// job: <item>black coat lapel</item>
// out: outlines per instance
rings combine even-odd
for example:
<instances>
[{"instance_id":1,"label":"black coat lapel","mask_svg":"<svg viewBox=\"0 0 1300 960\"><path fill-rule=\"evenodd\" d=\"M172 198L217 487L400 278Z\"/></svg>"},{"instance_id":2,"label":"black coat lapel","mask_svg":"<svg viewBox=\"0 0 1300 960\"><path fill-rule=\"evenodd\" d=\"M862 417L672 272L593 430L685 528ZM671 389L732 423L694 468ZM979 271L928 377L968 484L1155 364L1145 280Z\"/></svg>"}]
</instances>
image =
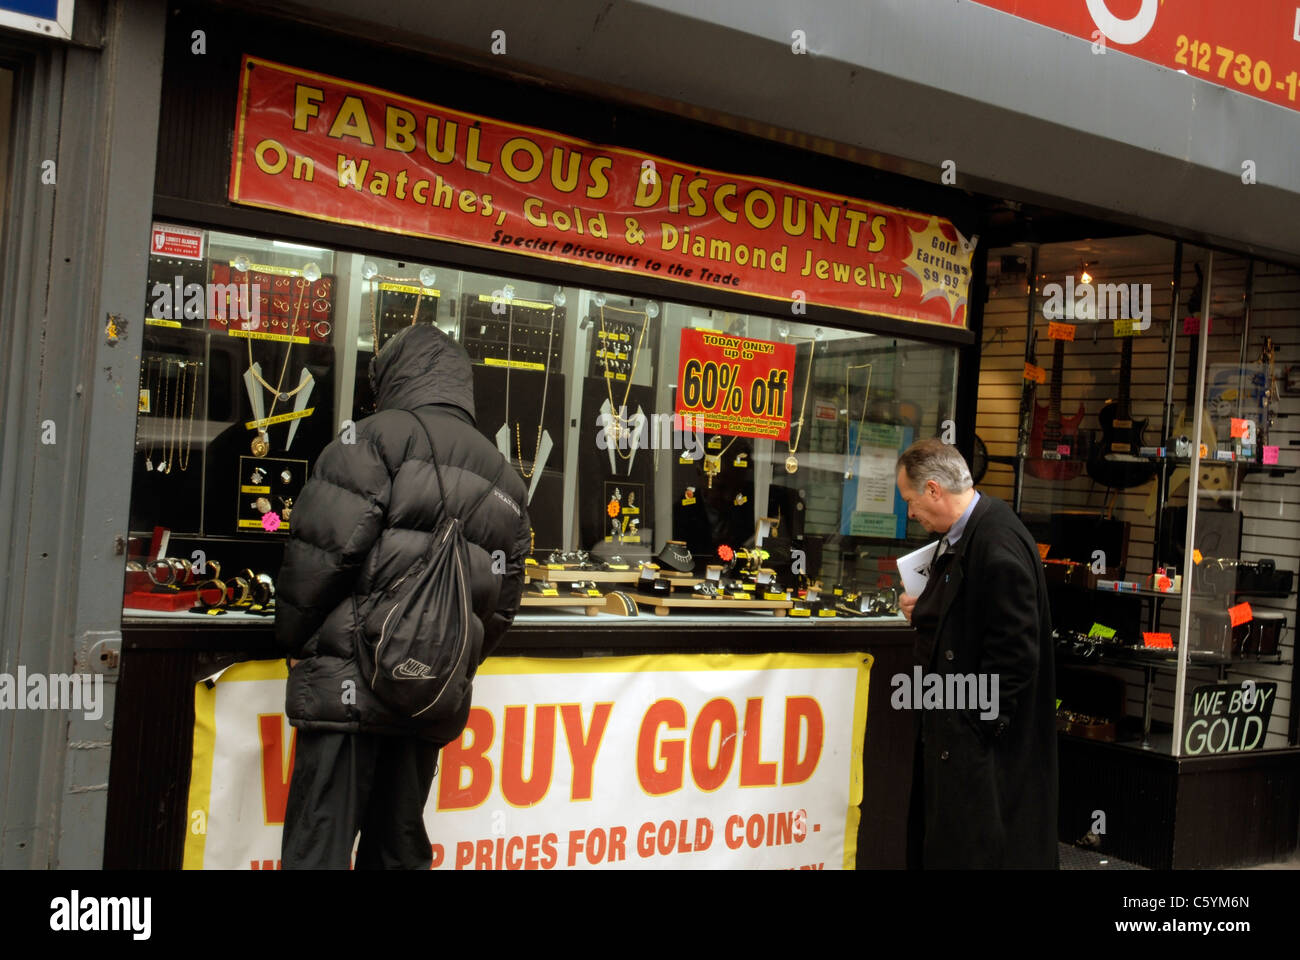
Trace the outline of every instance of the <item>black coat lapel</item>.
<instances>
[{"instance_id":1,"label":"black coat lapel","mask_svg":"<svg viewBox=\"0 0 1300 960\"><path fill-rule=\"evenodd\" d=\"M944 576L946 582L941 585L941 602L935 632L936 638L942 635L942 630L950 608L960 592L964 578L965 552L975 532L991 501L983 494L975 506L959 541L952 549L950 562Z\"/></svg>"}]
</instances>

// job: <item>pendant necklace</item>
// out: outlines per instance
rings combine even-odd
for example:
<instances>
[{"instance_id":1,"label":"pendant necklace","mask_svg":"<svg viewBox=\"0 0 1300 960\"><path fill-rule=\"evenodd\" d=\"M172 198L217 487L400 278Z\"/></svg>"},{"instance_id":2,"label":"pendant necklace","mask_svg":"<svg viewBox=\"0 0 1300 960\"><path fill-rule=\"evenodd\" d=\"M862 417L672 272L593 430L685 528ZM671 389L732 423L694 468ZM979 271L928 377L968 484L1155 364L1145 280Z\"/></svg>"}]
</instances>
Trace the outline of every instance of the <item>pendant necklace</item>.
<instances>
[{"instance_id":1,"label":"pendant necklace","mask_svg":"<svg viewBox=\"0 0 1300 960\"><path fill-rule=\"evenodd\" d=\"M802 435L808 390L812 379L813 361L815 354L816 340L812 339L811 343L809 364L801 404L799 419L797 423L798 431L794 438L793 443L787 442L788 452L789 454L785 462L785 468L788 473L793 474L798 470L799 464L796 453Z\"/></svg>"},{"instance_id":2,"label":"pendant necklace","mask_svg":"<svg viewBox=\"0 0 1300 960\"><path fill-rule=\"evenodd\" d=\"M609 351L610 339L606 330L604 313L606 308L602 304L599 308L600 327L605 351L604 378L610 405L611 427L609 440L612 447L621 459L631 460L636 451L623 452L620 439L631 434L630 419L625 415L626 407L639 357L648 326L649 312L613 307L608 308L622 313L639 314L642 318L642 325L636 346L632 350L630 369L627 377L623 399L621 405L615 406L611 384L612 378L609 363Z\"/></svg>"},{"instance_id":3,"label":"pendant necklace","mask_svg":"<svg viewBox=\"0 0 1300 960\"><path fill-rule=\"evenodd\" d=\"M549 386L549 363L551 354L556 307L552 306L551 311L547 350L543 371L543 390L534 450L530 470L524 472L524 459L522 455L521 428L520 422L515 423L516 454L522 479L531 479L538 468L537 459L541 449L547 395ZM513 301L509 307L507 326L508 338L506 363L507 373L505 409L507 428L510 423L509 413L510 385L512 361Z\"/></svg>"},{"instance_id":4,"label":"pendant necklace","mask_svg":"<svg viewBox=\"0 0 1300 960\"><path fill-rule=\"evenodd\" d=\"M294 342L291 338L288 342L278 384L274 387L263 378L254 366L251 346L252 338L250 335L247 339L249 370L257 382L272 394L273 400L265 419L269 421L274 414L276 405L282 400L287 401L315 380L309 375L300 382L299 386L288 392L283 390L284 380ZM269 434L269 424L264 424L258 431L251 443L251 452L258 457L264 457L270 451ZM298 296L289 337L298 336L298 324L305 290L311 284L303 277L302 282L298 287Z\"/></svg>"},{"instance_id":5,"label":"pendant necklace","mask_svg":"<svg viewBox=\"0 0 1300 960\"><path fill-rule=\"evenodd\" d=\"M848 459L844 475L845 480L851 479L853 467L856 463L862 440L862 428L868 408L872 365L868 364L846 366L845 414L846 418L846 452ZM859 420L857 436L851 453L849 452L850 414L849 410L850 390L849 381L850 371L864 368L868 370L868 375L862 410Z\"/></svg>"},{"instance_id":6,"label":"pendant necklace","mask_svg":"<svg viewBox=\"0 0 1300 960\"><path fill-rule=\"evenodd\" d=\"M703 460L703 470L705 474L708 488L712 488L714 478L721 472L722 458L739 437L733 437L730 442L716 454L705 454Z\"/></svg>"}]
</instances>

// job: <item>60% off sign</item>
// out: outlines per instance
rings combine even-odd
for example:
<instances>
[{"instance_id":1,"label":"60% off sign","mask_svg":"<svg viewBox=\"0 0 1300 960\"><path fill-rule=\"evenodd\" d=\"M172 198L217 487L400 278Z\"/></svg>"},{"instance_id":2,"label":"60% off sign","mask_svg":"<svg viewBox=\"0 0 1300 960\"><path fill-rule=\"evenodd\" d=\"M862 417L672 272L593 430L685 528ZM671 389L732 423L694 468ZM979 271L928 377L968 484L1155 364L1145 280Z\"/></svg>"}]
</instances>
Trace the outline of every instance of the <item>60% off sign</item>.
<instances>
[{"instance_id":1,"label":"60% off sign","mask_svg":"<svg viewBox=\"0 0 1300 960\"><path fill-rule=\"evenodd\" d=\"M793 376L795 349L793 345L733 336L695 329L682 330L680 345L676 413L692 417L696 428L709 432L783 440L789 438L790 414L787 398Z\"/></svg>"}]
</instances>

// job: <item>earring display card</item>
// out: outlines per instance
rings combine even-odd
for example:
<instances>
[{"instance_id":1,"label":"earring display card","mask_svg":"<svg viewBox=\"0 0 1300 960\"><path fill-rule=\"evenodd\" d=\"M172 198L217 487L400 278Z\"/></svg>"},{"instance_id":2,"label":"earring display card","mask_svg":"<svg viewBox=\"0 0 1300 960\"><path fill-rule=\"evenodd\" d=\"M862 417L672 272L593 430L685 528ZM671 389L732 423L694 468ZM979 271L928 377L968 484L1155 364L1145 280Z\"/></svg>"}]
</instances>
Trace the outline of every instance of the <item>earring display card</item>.
<instances>
[{"instance_id":1,"label":"earring display card","mask_svg":"<svg viewBox=\"0 0 1300 960\"><path fill-rule=\"evenodd\" d=\"M237 533L263 533L289 535L292 510L307 475L308 461L298 459L240 456L239 461L238 484Z\"/></svg>"},{"instance_id":2,"label":"earring display card","mask_svg":"<svg viewBox=\"0 0 1300 960\"><path fill-rule=\"evenodd\" d=\"M507 304L491 296L464 297L465 311L462 342L472 359L489 366L504 366L508 360L514 369L559 370L561 363L566 311L549 303L516 299Z\"/></svg>"},{"instance_id":3,"label":"earring display card","mask_svg":"<svg viewBox=\"0 0 1300 960\"><path fill-rule=\"evenodd\" d=\"M432 288L422 288L417 284L406 284L391 282L381 282L378 286L376 309L376 322L381 346L403 329L416 323L434 324L438 313L440 290Z\"/></svg>"},{"instance_id":4,"label":"earring display card","mask_svg":"<svg viewBox=\"0 0 1300 960\"><path fill-rule=\"evenodd\" d=\"M302 277L268 273L272 268L253 265L246 271L240 271L226 262L212 262L209 273L210 293L208 308L208 328L218 332L239 329L281 334L295 333L317 343L329 343L332 335L334 279L333 275L323 275L313 283Z\"/></svg>"},{"instance_id":5,"label":"earring display card","mask_svg":"<svg viewBox=\"0 0 1300 960\"><path fill-rule=\"evenodd\" d=\"M622 483L608 479L604 484L605 494L606 530L603 542L621 545L637 544L649 544L652 533L645 526L647 517L646 500L647 485L640 483Z\"/></svg>"},{"instance_id":6,"label":"earring display card","mask_svg":"<svg viewBox=\"0 0 1300 960\"><path fill-rule=\"evenodd\" d=\"M206 315L207 290L205 286L206 274L204 262L184 258L161 256L150 256L146 288L145 307L146 322L150 326L178 328L203 328Z\"/></svg>"},{"instance_id":7,"label":"earring display card","mask_svg":"<svg viewBox=\"0 0 1300 960\"><path fill-rule=\"evenodd\" d=\"M652 376L655 356L657 351L658 326L656 321L646 318L643 337L643 317L638 313L629 313L622 309L617 310L606 306L602 324L601 309L593 307L589 316L591 335L591 352L588 375L594 377L607 376L612 384L623 386L633 374L634 367L639 381L643 372L647 376Z\"/></svg>"}]
</instances>

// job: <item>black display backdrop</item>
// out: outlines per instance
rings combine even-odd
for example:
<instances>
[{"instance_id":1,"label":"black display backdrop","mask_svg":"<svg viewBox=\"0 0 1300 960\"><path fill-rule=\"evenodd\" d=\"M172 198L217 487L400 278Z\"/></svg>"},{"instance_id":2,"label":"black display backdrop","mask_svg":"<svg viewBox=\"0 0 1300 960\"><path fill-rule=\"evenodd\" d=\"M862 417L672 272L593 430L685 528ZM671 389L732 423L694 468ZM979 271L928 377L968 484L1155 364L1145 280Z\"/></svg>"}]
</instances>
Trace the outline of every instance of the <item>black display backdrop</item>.
<instances>
[{"instance_id":1,"label":"black display backdrop","mask_svg":"<svg viewBox=\"0 0 1300 960\"><path fill-rule=\"evenodd\" d=\"M507 449L510 468L521 474L534 469L533 457L538 448L537 428L540 422L552 441L552 447L538 475L524 479L525 487L533 490L527 509L534 536L534 550L541 554L562 548L563 540L565 429L564 410L567 378L560 373L497 367L475 364L473 369L476 422L481 433L501 449L498 434L504 426L508 433ZM541 408L545 383L546 405Z\"/></svg>"},{"instance_id":2,"label":"black display backdrop","mask_svg":"<svg viewBox=\"0 0 1300 960\"><path fill-rule=\"evenodd\" d=\"M647 386L618 384L614 400L622 406L625 389L627 414L634 417L639 411L647 418L641 448L631 449L630 442L621 444L625 449L610 448L608 432L602 425L602 406L610 401L604 377L585 377L579 421L578 489L579 547L602 556L644 557L653 551L652 535L658 541L665 539L655 526L654 505L655 480L668 459L678 456L672 449L652 449L655 442L662 443L665 438L654 431L654 388ZM626 505L626 493L633 490L636 494L641 544L623 541L620 523L620 540L605 541L612 534L611 519L608 511L613 488L625 494L621 505Z\"/></svg>"}]
</instances>

